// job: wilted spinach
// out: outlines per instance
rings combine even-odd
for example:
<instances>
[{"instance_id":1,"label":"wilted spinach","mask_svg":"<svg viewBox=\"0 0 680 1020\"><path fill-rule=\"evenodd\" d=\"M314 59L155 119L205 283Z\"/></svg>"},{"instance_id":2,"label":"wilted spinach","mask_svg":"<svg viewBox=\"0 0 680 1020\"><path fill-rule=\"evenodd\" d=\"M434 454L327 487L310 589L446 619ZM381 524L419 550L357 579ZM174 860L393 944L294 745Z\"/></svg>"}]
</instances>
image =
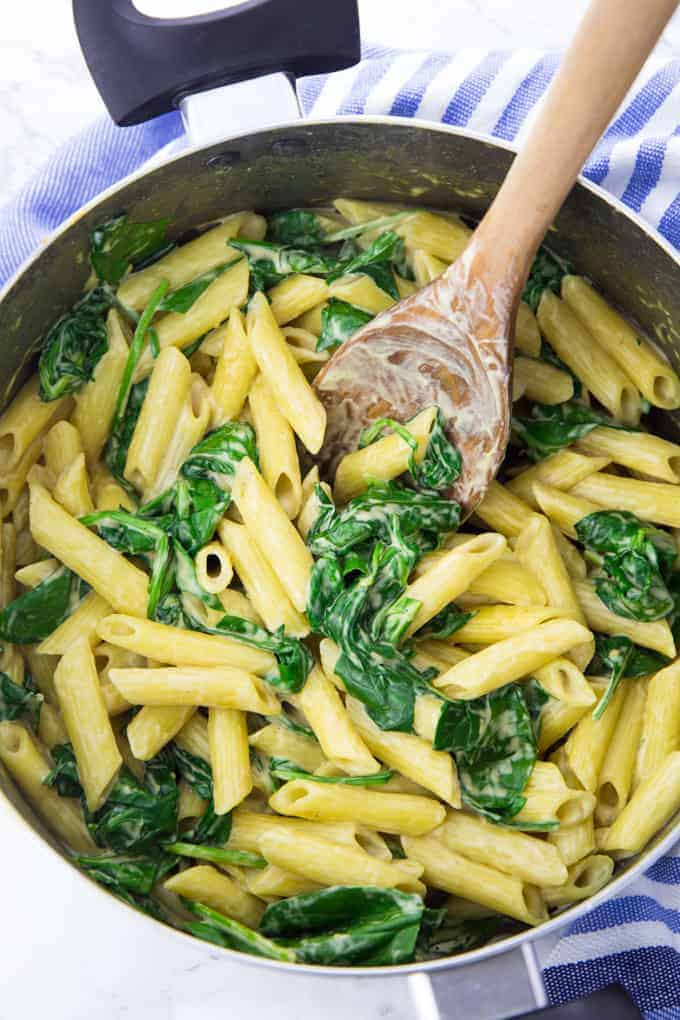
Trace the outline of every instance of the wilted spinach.
<instances>
[{"instance_id":1,"label":"wilted spinach","mask_svg":"<svg viewBox=\"0 0 680 1020\"><path fill-rule=\"evenodd\" d=\"M50 751L54 766L43 781L46 786L56 788L61 797L82 798L83 793L74 753L70 744L60 744L54 746Z\"/></svg>"},{"instance_id":2,"label":"wilted spinach","mask_svg":"<svg viewBox=\"0 0 680 1020\"><path fill-rule=\"evenodd\" d=\"M127 404L123 414L111 430L104 452L104 460L111 473L123 486L127 491L132 491L132 485L123 477L129 448L149 384L149 379L147 378L131 387Z\"/></svg>"},{"instance_id":3,"label":"wilted spinach","mask_svg":"<svg viewBox=\"0 0 680 1020\"><path fill-rule=\"evenodd\" d=\"M54 324L43 341L39 363L40 397L43 402L50 402L76 391L92 378L98 362L108 349L108 337L106 325L106 317L112 303L110 293L99 287L90 291L74 305L72 309Z\"/></svg>"},{"instance_id":4,"label":"wilted spinach","mask_svg":"<svg viewBox=\"0 0 680 1020\"><path fill-rule=\"evenodd\" d=\"M24 686L17 684L4 672L0 671L0 721L11 721L23 716L32 729L36 729L39 719L41 707L44 701L43 695L35 688L30 674L26 674Z\"/></svg>"},{"instance_id":5,"label":"wilted spinach","mask_svg":"<svg viewBox=\"0 0 680 1020\"><path fill-rule=\"evenodd\" d=\"M402 260L404 243L402 237L391 231L387 231L378 236L368 248L357 250L338 260L337 265L329 271L327 278L329 283L342 276L354 273L363 273L370 276L378 286L398 302L400 296L391 263Z\"/></svg>"},{"instance_id":6,"label":"wilted spinach","mask_svg":"<svg viewBox=\"0 0 680 1020\"><path fill-rule=\"evenodd\" d=\"M227 948L231 948L254 955L289 962L295 962L297 957L294 951L276 943L239 922L227 917L208 907L196 902L186 901L187 907L200 918L200 922L189 922L184 925L185 930L199 938Z\"/></svg>"},{"instance_id":7,"label":"wilted spinach","mask_svg":"<svg viewBox=\"0 0 680 1020\"><path fill-rule=\"evenodd\" d=\"M559 295L563 277L573 272L572 266L565 260L541 246L533 261L529 275L521 298L529 305L533 312L536 312L544 290L548 289Z\"/></svg>"},{"instance_id":8,"label":"wilted spinach","mask_svg":"<svg viewBox=\"0 0 680 1020\"><path fill-rule=\"evenodd\" d=\"M173 761L180 775L192 788L197 795L208 801L207 809L193 828L182 833L182 843L213 847L222 845L229 839L232 823L231 813L219 815L214 811L212 770L209 763L183 748L175 742L166 751L169 759Z\"/></svg>"},{"instance_id":9,"label":"wilted spinach","mask_svg":"<svg viewBox=\"0 0 680 1020\"><path fill-rule=\"evenodd\" d=\"M593 718L600 719L623 678L634 678L656 672L672 661L658 652L635 645L628 637L622 635L606 636L598 633L595 637L595 653L588 666L587 674L595 676L605 675L608 679L607 686L593 712Z\"/></svg>"},{"instance_id":10,"label":"wilted spinach","mask_svg":"<svg viewBox=\"0 0 680 1020\"><path fill-rule=\"evenodd\" d=\"M675 609L675 603L666 583L670 576L677 553L672 538L668 533L641 520L627 511L602 511L591 513L575 524L578 539L586 546L586 555L600 567L594 581L598 596L611 611L623 617L640 621L655 621L667 616Z\"/></svg>"},{"instance_id":11,"label":"wilted spinach","mask_svg":"<svg viewBox=\"0 0 680 1020\"><path fill-rule=\"evenodd\" d=\"M306 273L326 276L337 265L337 260L322 253L264 241L242 240L231 240L231 246L242 252L248 259L250 272L250 293L269 289L291 274Z\"/></svg>"},{"instance_id":12,"label":"wilted spinach","mask_svg":"<svg viewBox=\"0 0 680 1020\"><path fill-rule=\"evenodd\" d=\"M70 614L76 607L88 589L80 578L64 566L60 566L37 586L21 595L0 612L0 639L16 644L33 644L41 641L50 635Z\"/></svg>"},{"instance_id":13,"label":"wilted spinach","mask_svg":"<svg viewBox=\"0 0 680 1020\"><path fill-rule=\"evenodd\" d=\"M321 315L321 333L316 345L316 351L334 350L351 337L360 329L373 319L373 315L343 300L331 297L322 310Z\"/></svg>"},{"instance_id":14,"label":"wilted spinach","mask_svg":"<svg viewBox=\"0 0 680 1020\"><path fill-rule=\"evenodd\" d=\"M317 216L311 211L299 209L293 209L276 212L268 217L267 239L276 244L288 246L295 248L315 248L324 242L324 230Z\"/></svg>"},{"instance_id":15,"label":"wilted spinach","mask_svg":"<svg viewBox=\"0 0 680 1020\"><path fill-rule=\"evenodd\" d=\"M166 219L137 223L129 221L127 215L120 215L96 227L90 238L90 261L97 276L101 282L116 286L132 266L138 268L143 263L147 263L165 253L171 247L166 241L166 235L170 220Z\"/></svg>"},{"instance_id":16,"label":"wilted spinach","mask_svg":"<svg viewBox=\"0 0 680 1020\"><path fill-rule=\"evenodd\" d=\"M198 276L184 285L166 294L156 309L157 312L172 312L185 314L203 294L211 284L225 272L241 260L243 256L238 256L218 265ZM185 348L185 356L189 356Z\"/></svg>"},{"instance_id":17,"label":"wilted spinach","mask_svg":"<svg viewBox=\"0 0 680 1020\"><path fill-rule=\"evenodd\" d=\"M533 404L530 419L513 415L512 424L516 435L524 445L530 458L537 461L559 451L600 426L628 431L639 431L631 427L624 426L605 416L581 404L570 402L554 405Z\"/></svg>"},{"instance_id":18,"label":"wilted spinach","mask_svg":"<svg viewBox=\"0 0 680 1020\"><path fill-rule=\"evenodd\" d=\"M289 781L300 779L326 784L335 784L357 786L380 786L388 782L393 775L392 771L386 769L368 775L342 775L338 776L322 775L311 773L301 768L294 763L282 758L272 757L270 761L270 769L273 776L278 779Z\"/></svg>"}]
</instances>

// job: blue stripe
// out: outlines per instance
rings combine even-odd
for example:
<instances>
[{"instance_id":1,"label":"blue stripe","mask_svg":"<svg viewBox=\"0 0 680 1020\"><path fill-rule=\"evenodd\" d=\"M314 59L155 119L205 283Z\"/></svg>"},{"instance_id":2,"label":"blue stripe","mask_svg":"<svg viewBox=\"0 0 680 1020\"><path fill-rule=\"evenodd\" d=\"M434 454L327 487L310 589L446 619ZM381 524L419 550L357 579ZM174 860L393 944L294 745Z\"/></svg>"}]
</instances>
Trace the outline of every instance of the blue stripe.
<instances>
[{"instance_id":1,"label":"blue stripe","mask_svg":"<svg viewBox=\"0 0 680 1020\"><path fill-rule=\"evenodd\" d=\"M480 62L461 84L451 99L442 117L445 123L461 127L466 126L503 65L507 60L510 54L506 51L492 51L484 58Z\"/></svg>"},{"instance_id":2,"label":"blue stripe","mask_svg":"<svg viewBox=\"0 0 680 1020\"><path fill-rule=\"evenodd\" d=\"M389 111L390 115L409 117L413 117L418 109L428 86L444 67L451 62L450 56L443 54L432 54L425 59L418 69L400 90L395 98Z\"/></svg>"},{"instance_id":3,"label":"blue stripe","mask_svg":"<svg viewBox=\"0 0 680 1020\"><path fill-rule=\"evenodd\" d=\"M327 75L311 76L298 83L297 89L303 111L306 116L313 107L319 96L328 77Z\"/></svg>"},{"instance_id":4,"label":"blue stripe","mask_svg":"<svg viewBox=\"0 0 680 1020\"><path fill-rule=\"evenodd\" d=\"M622 197L622 201L638 212L659 181L665 156L667 144L665 140L657 138L650 138L642 143L638 150L633 171Z\"/></svg>"},{"instance_id":5,"label":"blue stripe","mask_svg":"<svg viewBox=\"0 0 680 1020\"><path fill-rule=\"evenodd\" d=\"M537 62L521 84L499 119L492 133L496 136L512 142L526 116L543 94L551 80L560 60L559 54L550 53Z\"/></svg>"},{"instance_id":6,"label":"blue stripe","mask_svg":"<svg viewBox=\"0 0 680 1020\"><path fill-rule=\"evenodd\" d=\"M603 903L575 922L570 929L570 933L577 934L591 933L637 921L653 921L663 923L672 933L680 933L680 911L663 906L650 896L644 895L625 895Z\"/></svg>"},{"instance_id":7,"label":"blue stripe","mask_svg":"<svg viewBox=\"0 0 680 1020\"><path fill-rule=\"evenodd\" d=\"M673 885L680 885L680 857L665 856L656 861L646 873L647 877L655 881ZM680 895L679 893L678 906L680 909Z\"/></svg>"},{"instance_id":8,"label":"blue stripe","mask_svg":"<svg viewBox=\"0 0 680 1020\"><path fill-rule=\"evenodd\" d=\"M391 53L366 63L358 73L348 93L337 110L340 115L358 115L363 114L368 96L377 83L383 78L394 60L395 55Z\"/></svg>"},{"instance_id":9,"label":"blue stripe","mask_svg":"<svg viewBox=\"0 0 680 1020\"><path fill-rule=\"evenodd\" d=\"M640 948L589 960L583 963L574 963L545 968L543 976L547 994L551 1004L560 1004L586 996L597 990L613 983L621 983L640 1010L670 1010L668 1016L676 1020L680 1017L680 954L670 947L658 946Z\"/></svg>"},{"instance_id":10,"label":"blue stripe","mask_svg":"<svg viewBox=\"0 0 680 1020\"><path fill-rule=\"evenodd\" d=\"M601 184L609 171L610 159L613 148L620 139L630 137L640 132L667 98L679 80L680 72L680 61L671 61L653 75L632 101L608 129L586 164L585 175L596 184Z\"/></svg>"}]
</instances>

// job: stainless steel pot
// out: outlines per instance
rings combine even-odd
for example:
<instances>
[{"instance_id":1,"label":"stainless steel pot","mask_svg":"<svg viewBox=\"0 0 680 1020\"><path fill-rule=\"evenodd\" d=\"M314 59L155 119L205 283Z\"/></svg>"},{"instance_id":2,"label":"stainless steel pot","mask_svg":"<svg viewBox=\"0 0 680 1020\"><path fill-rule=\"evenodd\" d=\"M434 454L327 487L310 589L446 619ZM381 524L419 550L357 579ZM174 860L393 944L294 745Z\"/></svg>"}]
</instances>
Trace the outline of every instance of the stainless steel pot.
<instances>
[{"instance_id":1,"label":"stainless steel pot","mask_svg":"<svg viewBox=\"0 0 680 1020\"><path fill-rule=\"evenodd\" d=\"M511 164L513 149L468 132L414 120L379 117L342 118L326 121L293 122L198 145L154 170L135 175L108 191L61 228L0 294L2 403L8 402L32 369L37 342L53 321L76 300L88 276L87 243L93 227L124 209L134 221L170 216L174 236L239 208L274 209L327 203L336 195L412 203L482 216ZM226 134L238 118L276 121L281 108L296 113L290 76L335 69L358 60L356 0L336 1L328 6L315 0L250 0L222 14L162 22L140 15L128 0L73 0L76 20L87 61L114 117L121 123L133 123L180 104L190 129ZM622 863L613 882L589 901L572 906L541 926L451 958L404 966L371 968L304 968L327 975L390 979L408 982L419 1020L489 1020L516 1015L546 1003L533 943L563 928L635 879L680 837L680 822L674 820L638 858ZM602 190L581 179L563 205L550 236L550 247L575 264L656 341L680 369L680 260L673 248L639 218ZM21 817L64 855L2 771L0 788ZM626 1018L627 1002L603 997L591 1002L592 1016ZM210 948L242 963L300 973L301 967ZM667 434L680 434L680 416L663 414L655 426ZM333 53L317 37L328 38L329 16L334 19ZM296 31L288 39L283 8L295 19ZM188 98L189 91L220 85L220 89ZM242 77L253 79L249 87L224 84ZM252 60L249 37L264 48ZM276 47L266 39L266 32L278 32Z\"/></svg>"}]
</instances>

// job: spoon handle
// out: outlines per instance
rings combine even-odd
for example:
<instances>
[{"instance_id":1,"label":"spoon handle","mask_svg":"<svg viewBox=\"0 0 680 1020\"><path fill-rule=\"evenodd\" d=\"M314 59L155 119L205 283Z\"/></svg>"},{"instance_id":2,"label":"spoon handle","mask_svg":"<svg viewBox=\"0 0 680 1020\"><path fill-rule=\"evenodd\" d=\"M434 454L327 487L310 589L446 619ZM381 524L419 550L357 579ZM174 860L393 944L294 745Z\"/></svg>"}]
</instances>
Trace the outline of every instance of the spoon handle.
<instances>
[{"instance_id":1,"label":"spoon handle","mask_svg":"<svg viewBox=\"0 0 680 1020\"><path fill-rule=\"evenodd\" d=\"M592 0L551 86L527 138L477 233L493 273L513 263L522 283L535 252L588 156L615 113L678 4L678 0Z\"/></svg>"}]
</instances>

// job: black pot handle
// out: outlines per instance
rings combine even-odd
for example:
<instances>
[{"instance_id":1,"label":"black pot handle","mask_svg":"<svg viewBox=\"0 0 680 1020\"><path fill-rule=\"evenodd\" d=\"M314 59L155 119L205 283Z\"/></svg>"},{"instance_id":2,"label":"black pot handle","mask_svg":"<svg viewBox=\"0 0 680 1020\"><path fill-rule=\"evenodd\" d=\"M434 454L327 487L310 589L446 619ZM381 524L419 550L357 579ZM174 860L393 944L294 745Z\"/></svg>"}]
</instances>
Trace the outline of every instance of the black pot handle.
<instances>
[{"instance_id":1,"label":"black pot handle","mask_svg":"<svg viewBox=\"0 0 680 1020\"><path fill-rule=\"evenodd\" d=\"M152 18L138 11L131 0L73 0L75 26L88 67L113 121L123 126L138 123L174 109L183 96L280 70L294 77L335 71L355 64L361 58L357 0L249 0L224 11L178 19Z\"/></svg>"}]
</instances>

